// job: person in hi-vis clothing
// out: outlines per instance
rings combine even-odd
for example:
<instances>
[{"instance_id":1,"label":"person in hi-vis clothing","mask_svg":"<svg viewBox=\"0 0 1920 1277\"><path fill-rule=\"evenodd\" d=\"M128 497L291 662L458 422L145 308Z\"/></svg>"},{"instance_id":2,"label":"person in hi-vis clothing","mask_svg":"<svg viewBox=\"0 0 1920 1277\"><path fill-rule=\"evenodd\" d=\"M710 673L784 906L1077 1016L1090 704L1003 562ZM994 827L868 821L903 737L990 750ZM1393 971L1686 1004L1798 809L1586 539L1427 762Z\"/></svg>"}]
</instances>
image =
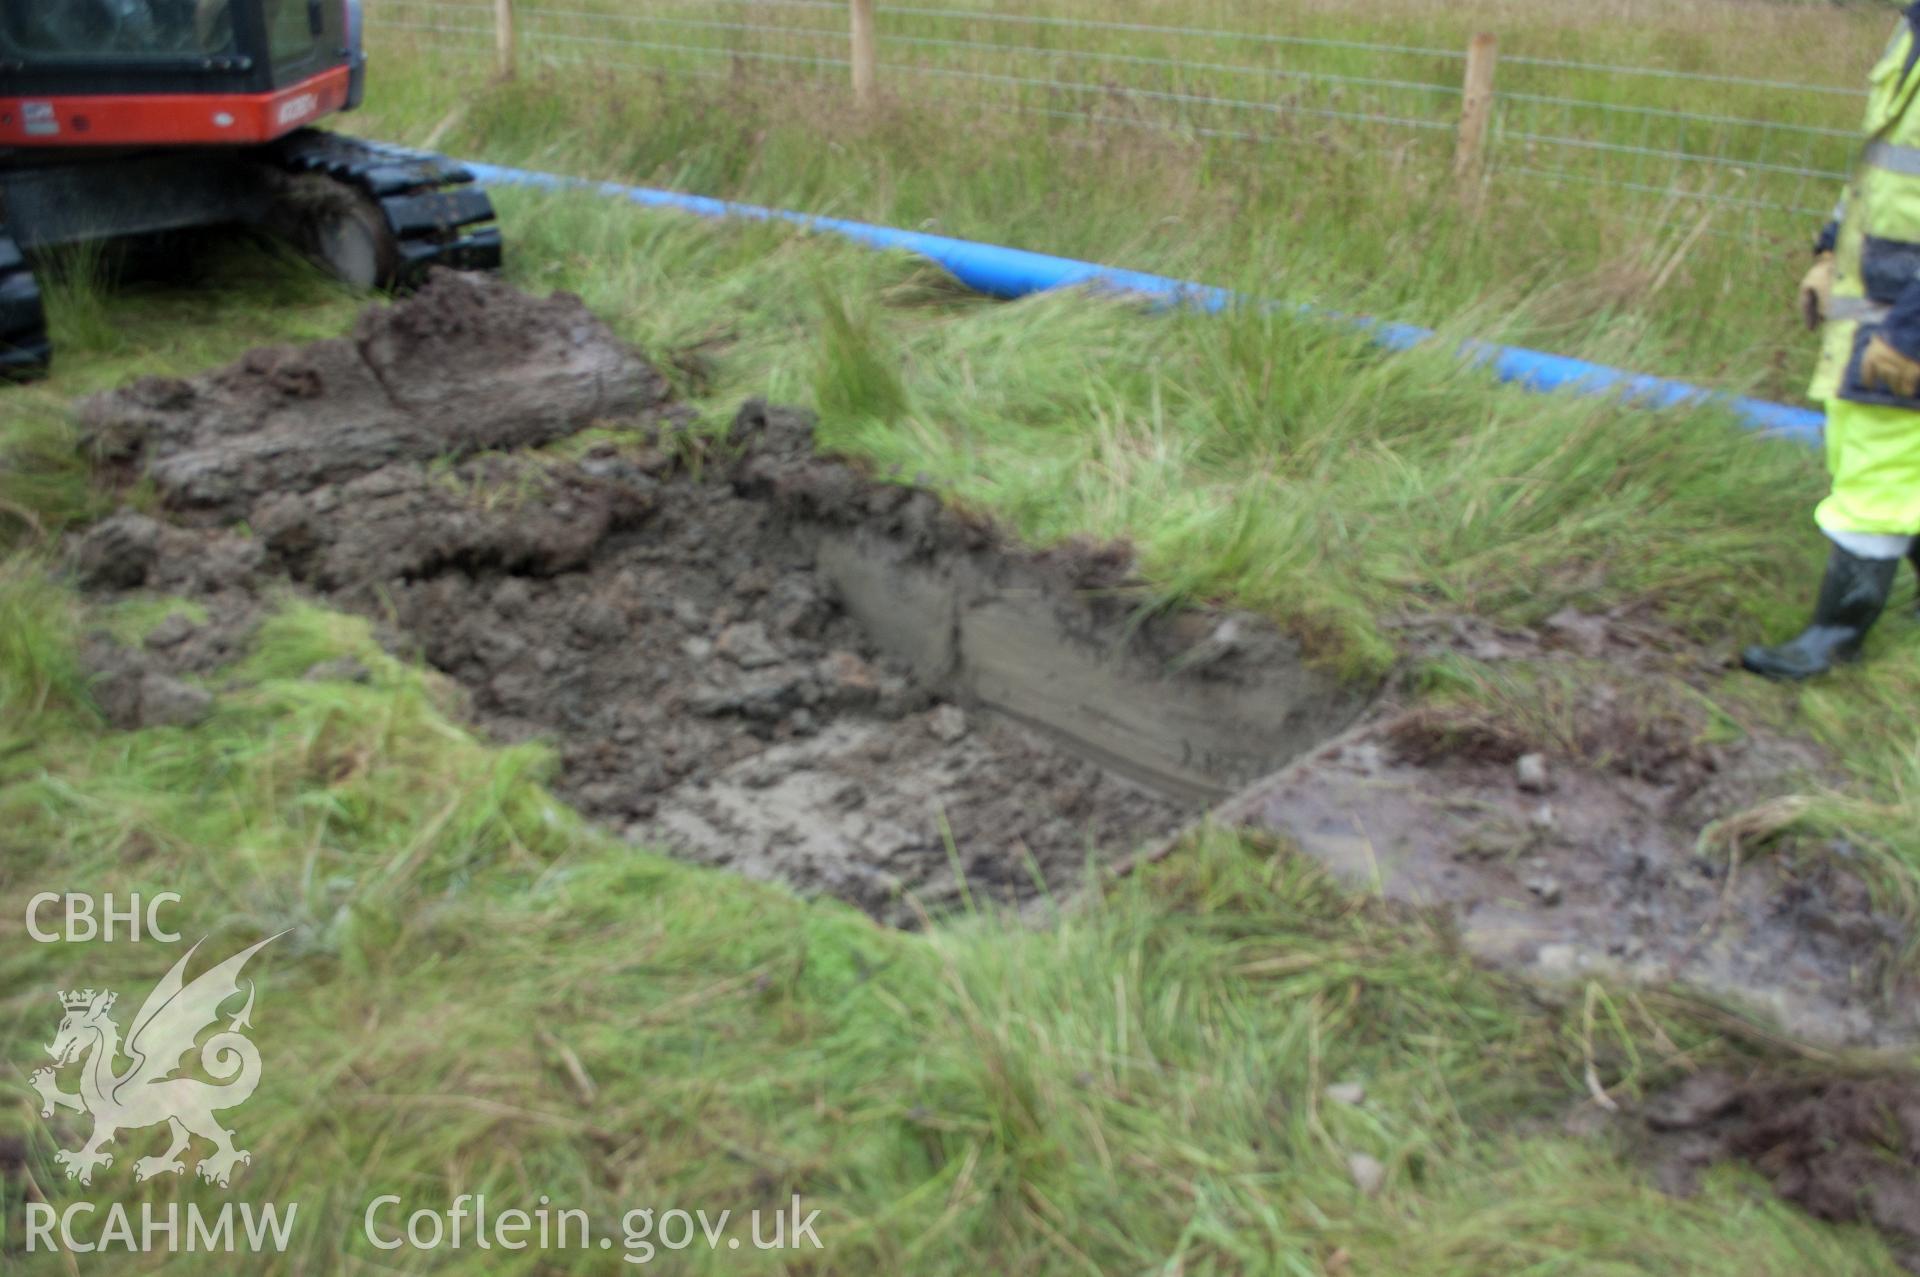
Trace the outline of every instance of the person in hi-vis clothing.
<instances>
[{"instance_id":1,"label":"person in hi-vis clothing","mask_svg":"<svg viewBox=\"0 0 1920 1277\"><path fill-rule=\"evenodd\" d=\"M1840 206L1817 243L1815 264L1801 284L1801 309L1811 326L1824 327L1820 359L1809 394L1826 408L1826 451L1832 491L1815 511L1815 520L1833 544L1811 623L1799 636L1777 646L1753 646L1742 654L1745 668L1779 680L1807 678L1858 656L1867 633L1886 607L1902 558L1911 556L1920 570L1920 315L1920 65L1920 2L1907 7L1887 49L1871 73L1862 152Z\"/></svg>"}]
</instances>

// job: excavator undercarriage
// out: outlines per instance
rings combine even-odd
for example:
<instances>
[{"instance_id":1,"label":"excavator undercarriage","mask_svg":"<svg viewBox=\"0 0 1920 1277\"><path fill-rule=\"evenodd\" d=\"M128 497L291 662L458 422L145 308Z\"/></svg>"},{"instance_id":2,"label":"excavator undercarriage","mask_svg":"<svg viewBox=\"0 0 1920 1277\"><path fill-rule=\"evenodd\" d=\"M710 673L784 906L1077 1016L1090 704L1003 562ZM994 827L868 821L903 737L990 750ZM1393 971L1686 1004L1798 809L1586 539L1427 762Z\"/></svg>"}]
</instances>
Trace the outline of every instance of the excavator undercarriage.
<instances>
[{"instance_id":1,"label":"excavator undercarriage","mask_svg":"<svg viewBox=\"0 0 1920 1277\"><path fill-rule=\"evenodd\" d=\"M443 157L307 128L261 147L152 151L123 155L58 153L58 159L36 164L34 152L19 153L0 175L0 373L18 380L44 370L52 353L30 259L71 244L226 224L256 227L279 235L330 272L358 287L406 290L435 265L464 269L494 269L501 263L501 241L490 200L465 168Z\"/></svg>"}]
</instances>

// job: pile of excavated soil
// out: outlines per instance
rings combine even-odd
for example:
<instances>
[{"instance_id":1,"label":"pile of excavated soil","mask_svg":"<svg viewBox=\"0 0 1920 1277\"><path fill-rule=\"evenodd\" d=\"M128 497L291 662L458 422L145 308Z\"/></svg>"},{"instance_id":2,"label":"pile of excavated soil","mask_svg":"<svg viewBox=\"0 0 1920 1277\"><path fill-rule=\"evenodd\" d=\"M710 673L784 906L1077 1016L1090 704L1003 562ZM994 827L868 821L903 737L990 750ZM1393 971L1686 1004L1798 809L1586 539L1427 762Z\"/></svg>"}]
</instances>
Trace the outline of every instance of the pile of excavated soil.
<instances>
[{"instance_id":1,"label":"pile of excavated soil","mask_svg":"<svg viewBox=\"0 0 1920 1277\"><path fill-rule=\"evenodd\" d=\"M415 298L366 314L352 339L249 354L232 367L192 381L143 381L82 405L89 438L127 476L151 476L165 517L122 512L78 539L70 560L92 588L183 593L208 605L207 627L169 623L136 650L94 645L103 705L119 723L192 721L208 697L182 678L232 656L272 592L288 585L382 621L395 647L421 656L470 692L473 717L499 739L547 739L560 753L559 790L585 812L651 846L846 899L897 925L972 896L1014 902L1076 887L1087 865L1172 834L1217 798L1353 719L1361 698L1303 667L1289 642L1253 617L1200 613L1143 620L1127 596L1129 554L1118 546L1032 551L910 487L879 483L814 451L807 416L750 404L718 444L687 434L658 377L572 297L535 301L487 278L439 276ZM624 423L613 441L566 461L533 450L598 421Z\"/></svg>"},{"instance_id":2,"label":"pile of excavated soil","mask_svg":"<svg viewBox=\"0 0 1920 1277\"><path fill-rule=\"evenodd\" d=\"M302 490L359 475L392 462L462 456L483 450L533 447L572 434L601 417L627 416L664 406L665 379L610 334L578 299L564 294L537 301L482 277L441 272L430 287L400 306L366 312L351 336L297 347L257 349L214 375L190 380L148 377L118 391L84 401L78 413L84 439L98 462L150 477L171 511L229 518L244 515L264 494Z\"/></svg>"}]
</instances>

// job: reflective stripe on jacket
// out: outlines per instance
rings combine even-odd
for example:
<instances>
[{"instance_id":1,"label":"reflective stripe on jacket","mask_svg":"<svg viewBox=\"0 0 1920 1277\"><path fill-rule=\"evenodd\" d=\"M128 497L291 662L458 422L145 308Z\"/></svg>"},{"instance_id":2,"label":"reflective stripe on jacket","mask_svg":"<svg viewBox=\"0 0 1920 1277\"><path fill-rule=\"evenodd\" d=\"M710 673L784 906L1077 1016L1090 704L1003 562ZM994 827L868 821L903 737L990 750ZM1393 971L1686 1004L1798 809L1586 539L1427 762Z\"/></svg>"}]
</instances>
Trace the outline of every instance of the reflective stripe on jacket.
<instances>
[{"instance_id":1,"label":"reflective stripe on jacket","mask_svg":"<svg viewBox=\"0 0 1920 1277\"><path fill-rule=\"evenodd\" d=\"M1914 107L1920 88L1920 4L1909 6L1871 75L1864 125L1865 142L1847 190L1836 248L1836 278L1820 358L1809 393L1817 401L1835 397L1920 410L1920 400L1901 400L1883 391L1867 391L1857 380L1859 357L1871 335L1881 331L1911 355L1920 352L1920 234L1920 110Z\"/></svg>"}]
</instances>

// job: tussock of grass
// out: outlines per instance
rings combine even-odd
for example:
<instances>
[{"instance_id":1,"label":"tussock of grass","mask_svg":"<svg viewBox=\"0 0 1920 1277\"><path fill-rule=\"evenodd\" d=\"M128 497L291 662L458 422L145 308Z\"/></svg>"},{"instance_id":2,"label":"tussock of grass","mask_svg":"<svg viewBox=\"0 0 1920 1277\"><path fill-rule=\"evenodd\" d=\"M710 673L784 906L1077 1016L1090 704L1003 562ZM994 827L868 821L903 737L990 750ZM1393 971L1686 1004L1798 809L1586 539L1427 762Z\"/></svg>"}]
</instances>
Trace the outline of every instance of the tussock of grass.
<instances>
[{"instance_id":1,"label":"tussock of grass","mask_svg":"<svg viewBox=\"0 0 1920 1277\"><path fill-rule=\"evenodd\" d=\"M821 412L839 418L871 420L888 427L897 422L907 410L907 394L889 351L877 338L871 315L851 313L846 300L823 280L818 282L820 332L812 395Z\"/></svg>"},{"instance_id":2,"label":"tussock of grass","mask_svg":"<svg viewBox=\"0 0 1920 1277\"><path fill-rule=\"evenodd\" d=\"M44 543L66 526L84 519L98 510L89 488L89 472L67 427L65 410L48 401L33 402L34 391L11 390L21 401L9 403L10 420L0 445L0 549L23 543Z\"/></svg>"},{"instance_id":3,"label":"tussock of grass","mask_svg":"<svg viewBox=\"0 0 1920 1277\"><path fill-rule=\"evenodd\" d=\"M85 682L78 663L78 625L72 600L47 580L41 560L20 554L0 565L0 709L0 738L7 741L6 753L18 752L33 740L33 729L80 711L86 706Z\"/></svg>"}]
</instances>

